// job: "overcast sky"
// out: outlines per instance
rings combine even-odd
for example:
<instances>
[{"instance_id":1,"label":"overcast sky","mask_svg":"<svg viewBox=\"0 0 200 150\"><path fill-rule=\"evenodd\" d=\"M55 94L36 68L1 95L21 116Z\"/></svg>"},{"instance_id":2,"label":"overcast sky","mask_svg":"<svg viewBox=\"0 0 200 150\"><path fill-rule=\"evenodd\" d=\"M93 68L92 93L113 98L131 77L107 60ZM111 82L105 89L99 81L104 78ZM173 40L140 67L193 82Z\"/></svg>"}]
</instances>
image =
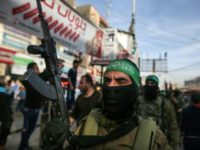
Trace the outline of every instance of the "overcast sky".
<instances>
[{"instance_id":1,"label":"overcast sky","mask_svg":"<svg viewBox=\"0 0 200 150\"><path fill-rule=\"evenodd\" d=\"M140 56L143 58L159 58L160 56L164 57L163 56L166 51L168 54L168 69L169 73L165 74L159 72L159 77L165 80L177 83L183 83L183 81L194 78L200 75L200 0L136 0L136 5L135 28L137 44L140 51ZM130 25L132 8L132 1L130 0L77 0L77 5L92 4L108 22L110 26L127 31Z\"/></svg>"}]
</instances>

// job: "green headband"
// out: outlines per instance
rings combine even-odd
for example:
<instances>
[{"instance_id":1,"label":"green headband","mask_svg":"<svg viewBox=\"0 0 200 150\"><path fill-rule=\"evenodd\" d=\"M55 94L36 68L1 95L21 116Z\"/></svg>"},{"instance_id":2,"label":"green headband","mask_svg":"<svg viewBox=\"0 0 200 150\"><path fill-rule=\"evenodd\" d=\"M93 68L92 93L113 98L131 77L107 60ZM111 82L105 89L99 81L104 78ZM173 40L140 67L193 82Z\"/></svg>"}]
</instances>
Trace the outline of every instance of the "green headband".
<instances>
[{"instance_id":1,"label":"green headband","mask_svg":"<svg viewBox=\"0 0 200 150\"><path fill-rule=\"evenodd\" d=\"M157 76L153 75L149 75L148 77L147 75L146 81L149 80L153 81L154 82L158 85L159 85L159 80Z\"/></svg>"},{"instance_id":2,"label":"green headband","mask_svg":"<svg viewBox=\"0 0 200 150\"><path fill-rule=\"evenodd\" d=\"M127 59L117 59L112 61L111 61L107 67L105 73L112 71L119 71L124 73L130 76L133 81L134 81L137 86L138 89L140 86L140 75L138 70L135 64L129 60Z\"/></svg>"}]
</instances>

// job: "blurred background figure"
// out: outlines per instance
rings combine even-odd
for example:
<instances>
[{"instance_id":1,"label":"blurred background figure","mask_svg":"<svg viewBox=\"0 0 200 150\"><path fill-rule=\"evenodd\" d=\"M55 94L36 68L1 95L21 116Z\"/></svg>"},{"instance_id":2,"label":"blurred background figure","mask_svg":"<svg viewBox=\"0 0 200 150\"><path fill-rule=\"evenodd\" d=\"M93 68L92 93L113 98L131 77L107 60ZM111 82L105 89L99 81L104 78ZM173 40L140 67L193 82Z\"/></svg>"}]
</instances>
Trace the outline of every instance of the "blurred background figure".
<instances>
[{"instance_id":1,"label":"blurred background figure","mask_svg":"<svg viewBox=\"0 0 200 150\"><path fill-rule=\"evenodd\" d=\"M75 101L75 94L77 79L77 70L79 66L80 62L79 60L74 60L73 63L73 67L69 70L68 75L69 79L71 82L71 84L67 92L67 106L69 110L72 109L73 106Z\"/></svg>"},{"instance_id":2,"label":"blurred background figure","mask_svg":"<svg viewBox=\"0 0 200 150\"><path fill-rule=\"evenodd\" d=\"M191 95L191 104L185 108L184 108L182 112L181 127L181 131L183 138L183 140L184 150L200 150L200 94L199 92Z\"/></svg>"},{"instance_id":3,"label":"blurred background figure","mask_svg":"<svg viewBox=\"0 0 200 150\"><path fill-rule=\"evenodd\" d=\"M159 78L154 75L150 75L146 77L143 95L139 97L138 113L144 118L146 118L151 117L157 124L166 136L169 142L169 144L173 149L174 150L179 150L180 148L180 132L177 123L176 117L175 110L171 102L164 97L159 95Z\"/></svg>"},{"instance_id":4,"label":"blurred background figure","mask_svg":"<svg viewBox=\"0 0 200 150\"><path fill-rule=\"evenodd\" d=\"M43 103L43 102L35 91L31 89L26 89L26 98L24 106L23 115L24 116L23 129L21 137L21 140L19 145L18 150L30 150L31 148L29 144L29 141L30 137L34 130L35 129L39 114L40 108L42 107ZM27 71L31 69L36 73L39 74L39 70L38 65L34 62L32 62L27 65Z\"/></svg>"},{"instance_id":5,"label":"blurred background figure","mask_svg":"<svg viewBox=\"0 0 200 150\"><path fill-rule=\"evenodd\" d=\"M16 98L17 101L16 112L20 111L19 112L23 113L24 106L26 97L26 93L25 89L23 85L22 86L21 84L19 93Z\"/></svg>"},{"instance_id":6,"label":"blurred background figure","mask_svg":"<svg viewBox=\"0 0 200 150\"><path fill-rule=\"evenodd\" d=\"M174 107L176 115L178 125L180 125L180 118L181 112L184 106L184 103L183 96L180 90L179 89L175 89L174 91L173 89L171 96L170 95L170 100Z\"/></svg>"},{"instance_id":7,"label":"blurred background figure","mask_svg":"<svg viewBox=\"0 0 200 150\"><path fill-rule=\"evenodd\" d=\"M77 123L81 120L86 116L88 115L92 108L95 108L100 107L101 103L101 93L95 89L92 78L89 74L86 74L82 76L80 81L79 88L81 92L81 93L78 97L75 103L73 110L72 109L71 120L69 121L74 122L76 119Z\"/></svg>"},{"instance_id":8,"label":"blurred background figure","mask_svg":"<svg viewBox=\"0 0 200 150\"><path fill-rule=\"evenodd\" d=\"M9 135L11 126L13 121L12 114L12 110L11 106L12 100L10 96L6 91L5 84L3 81L0 81L0 150L5 150L6 140L7 142L7 136Z\"/></svg>"}]
</instances>

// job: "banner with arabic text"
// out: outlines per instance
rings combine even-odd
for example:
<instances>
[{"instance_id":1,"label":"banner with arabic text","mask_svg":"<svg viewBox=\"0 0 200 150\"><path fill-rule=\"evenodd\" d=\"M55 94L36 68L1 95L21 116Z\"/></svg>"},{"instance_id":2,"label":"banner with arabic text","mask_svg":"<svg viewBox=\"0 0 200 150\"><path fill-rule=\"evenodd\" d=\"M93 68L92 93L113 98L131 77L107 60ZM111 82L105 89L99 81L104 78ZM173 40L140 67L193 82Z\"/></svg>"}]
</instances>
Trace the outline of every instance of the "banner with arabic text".
<instances>
[{"instance_id":1,"label":"banner with arabic text","mask_svg":"<svg viewBox=\"0 0 200 150\"><path fill-rule=\"evenodd\" d=\"M101 29L96 27L81 17L79 14L69 7L65 5L60 1L56 0L44 0L46 1L41 1L43 10L43 14L48 23L51 34L54 39L67 47L73 50L78 51L82 53L87 53L93 55L97 57L101 57L102 50L102 46L103 32ZM16 28L28 33L30 33L38 37L42 38L42 32L40 24L40 20L38 16L38 12L35 0L0 0L0 22Z\"/></svg>"}]
</instances>

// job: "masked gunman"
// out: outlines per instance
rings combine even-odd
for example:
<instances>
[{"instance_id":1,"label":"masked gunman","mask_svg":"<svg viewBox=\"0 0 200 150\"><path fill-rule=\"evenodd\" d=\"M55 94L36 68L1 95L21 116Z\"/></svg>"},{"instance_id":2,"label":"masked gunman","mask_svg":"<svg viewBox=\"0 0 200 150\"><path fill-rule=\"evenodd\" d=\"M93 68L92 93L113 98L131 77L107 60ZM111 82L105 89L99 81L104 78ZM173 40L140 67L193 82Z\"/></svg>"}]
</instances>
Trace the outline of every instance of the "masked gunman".
<instances>
[{"instance_id":1,"label":"masked gunman","mask_svg":"<svg viewBox=\"0 0 200 150\"><path fill-rule=\"evenodd\" d=\"M180 136L180 132L177 124L175 111L173 106L170 102L170 101L164 98L162 98L158 95L159 93L159 89L158 84L159 86L159 81L158 77L154 75L151 75L146 78L143 94L144 95L139 98L139 103L138 112L143 118L147 118L149 117L153 118L153 119L164 133L166 135L170 145L174 150L178 150L179 148Z\"/></svg>"},{"instance_id":2,"label":"masked gunman","mask_svg":"<svg viewBox=\"0 0 200 150\"><path fill-rule=\"evenodd\" d=\"M104 81L102 89L102 95L103 107L101 108L93 109L87 117L81 121L73 136L70 137L68 142L73 149L79 149L83 148L101 150L125 150L129 149L136 150L162 150L171 149L167 142L165 135L159 130L155 122L151 119L143 119L139 118L136 114L136 103L139 92L140 86L140 77L138 69L134 63L127 59L122 59L118 60L114 60L108 65L106 70L104 74Z\"/></svg>"}]
</instances>

